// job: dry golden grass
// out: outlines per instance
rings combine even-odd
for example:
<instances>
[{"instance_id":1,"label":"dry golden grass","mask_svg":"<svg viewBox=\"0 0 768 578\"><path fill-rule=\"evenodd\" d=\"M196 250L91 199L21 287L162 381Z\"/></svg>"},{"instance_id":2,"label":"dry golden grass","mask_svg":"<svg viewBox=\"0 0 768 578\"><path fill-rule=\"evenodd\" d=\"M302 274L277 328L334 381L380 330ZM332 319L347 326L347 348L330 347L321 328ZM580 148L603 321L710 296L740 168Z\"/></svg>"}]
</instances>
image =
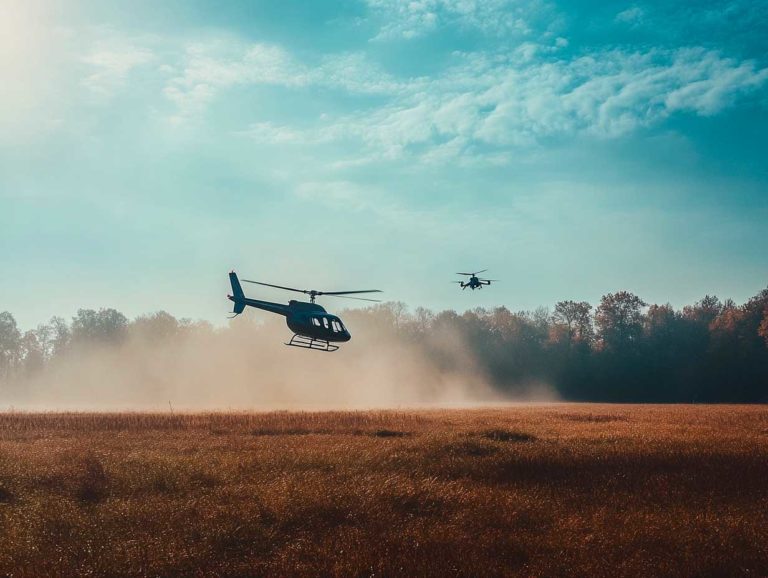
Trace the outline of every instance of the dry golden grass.
<instances>
[{"instance_id":1,"label":"dry golden grass","mask_svg":"<svg viewBox=\"0 0 768 578\"><path fill-rule=\"evenodd\" d=\"M567 404L471 410L239 414L0 414L0 575L187 576L768 576L768 408L724 406L620 406Z\"/></svg>"}]
</instances>

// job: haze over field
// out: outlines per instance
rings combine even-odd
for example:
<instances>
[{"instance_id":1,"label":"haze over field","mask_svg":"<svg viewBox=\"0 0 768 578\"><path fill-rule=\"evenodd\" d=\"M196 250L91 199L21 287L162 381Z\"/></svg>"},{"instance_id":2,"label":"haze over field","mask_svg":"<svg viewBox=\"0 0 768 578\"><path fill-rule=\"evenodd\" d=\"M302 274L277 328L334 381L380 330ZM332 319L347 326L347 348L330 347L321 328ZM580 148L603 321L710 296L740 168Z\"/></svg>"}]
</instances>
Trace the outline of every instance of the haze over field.
<instances>
[{"instance_id":1,"label":"haze over field","mask_svg":"<svg viewBox=\"0 0 768 578\"><path fill-rule=\"evenodd\" d=\"M292 334L279 317L261 312L261 323L248 312L218 330L207 323L178 320L164 311L130 320L114 309L82 310L70 321L59 318L22 332L9 312L0 312L0 404L26 409L283 409L488 405L495 402L567 400L629 402L712 402L751 403L768 401L768 288L741 305L709 296L678 311L669 305L648 304L628 291L605 295L594 310L587 302L561 301L551 310L512 312L505 307L472 310L461 314L451 311L408 310L402 303L386 303L342 313L354 338L335 353L300 350L282 345Z\"/></svg>"},{"instance_id":2,"label":"haze over field","mask_svg":"<svg viewBox=\"0 0 768 578\"><path fill-rule=\"evenodd\" d=\"M335 355L301 351L285 347L282 341L291 334L278 322L260 328L244 318L227 330L216 334L206 328L170 339L146 339L138 334L119 344L87 344L70 352L39 373L20 380L11 391L6 387L0 397L1 404L27 410L196 410L384 408L427 405L461 406L492 403L505 399L554 399L555 393L525 389L505 395L493 390L459 336L442 336L444 351L453 358L450 367L441 367L419 347L397 339L393 333L382 334L359 324L357 338Z\"/></svg>"}]
</instances>

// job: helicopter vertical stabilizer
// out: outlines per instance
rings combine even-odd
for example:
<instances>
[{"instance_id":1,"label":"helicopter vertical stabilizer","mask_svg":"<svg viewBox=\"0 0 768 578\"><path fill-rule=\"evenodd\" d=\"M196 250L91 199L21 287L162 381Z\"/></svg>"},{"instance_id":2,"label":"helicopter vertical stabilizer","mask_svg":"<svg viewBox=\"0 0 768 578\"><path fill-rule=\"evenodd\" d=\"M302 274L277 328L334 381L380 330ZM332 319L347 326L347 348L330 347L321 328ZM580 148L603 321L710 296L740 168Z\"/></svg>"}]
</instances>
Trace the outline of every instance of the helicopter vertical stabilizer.
<instances>
[{"instance_id":1,"label":"helicopter vertical stabilizer","mask_svg":"<svg viewBox=\"0 0 768 578\"><path fill-rule=\"evenodd\" d=\"M232 270L229 274L230 281L233 293L232 298L234 305L233 313L237 315L242 313L246 305L245 300L245 296L236 273Z\"/></svg>"}]
</instances>

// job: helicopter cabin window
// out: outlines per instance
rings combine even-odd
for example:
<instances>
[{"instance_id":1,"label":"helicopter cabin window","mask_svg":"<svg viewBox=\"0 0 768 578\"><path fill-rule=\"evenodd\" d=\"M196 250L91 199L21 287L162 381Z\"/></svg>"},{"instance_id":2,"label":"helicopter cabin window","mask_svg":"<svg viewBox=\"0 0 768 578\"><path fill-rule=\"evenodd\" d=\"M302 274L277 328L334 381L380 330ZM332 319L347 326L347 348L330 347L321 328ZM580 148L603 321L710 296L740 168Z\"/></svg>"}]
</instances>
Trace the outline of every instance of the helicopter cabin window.
<instances>
[{"instance_id":1,"label":"helicopter cabin window","mask_svg":"<svg viewBox=\"0 0 768 578\"><path fill-rule=\"evenodd\" d=\"M329 327L329 323L327 318L323 317L323 323L325 328L328 329Z\"/></svg>"},{"instance_id":2,"label":"helicopter cabin window","mask_svg":"<svg viewBox=\"0 0 768 578\"><path fill-rule=\"evenodd\" d=\"M341 330L340 324L338 321L334 320L331 322L334 333L335 332L340 332Z\"/></svg>"},{"instance_id":3,"label":"helicopter cabin window","mask_svg":"<svg viewBox=\"0 0 768 578\"><path fill-rule=\"evenodd\" d=\"M320 322L318 318L316 317L312 317L311 320L312 324L319 327L320 326Z\"/></svg>"}]
</instances>

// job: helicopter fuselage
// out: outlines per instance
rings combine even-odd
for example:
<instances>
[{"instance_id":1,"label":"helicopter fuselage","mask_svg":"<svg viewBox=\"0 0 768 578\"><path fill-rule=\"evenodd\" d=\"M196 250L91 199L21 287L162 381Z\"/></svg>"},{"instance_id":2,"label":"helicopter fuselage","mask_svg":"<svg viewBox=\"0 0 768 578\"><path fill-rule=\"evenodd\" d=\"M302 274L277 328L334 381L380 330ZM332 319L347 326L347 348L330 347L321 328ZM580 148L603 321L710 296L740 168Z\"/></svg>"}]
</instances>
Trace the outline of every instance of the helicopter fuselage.
<instances>
[{"instance_id":1,"label":"helicopter fuselage","mask_svg":"<svg viewBox=\"0 0 768 578\"><path fill-rule=\"evenodd\" d=\"M242 305L249 306L282 315L286 318L287 325L295 334L318 340L322 340L330 342L346 342L351 339L351 335L337 316L330 314L319 304L290 300L288 305L248 298L237 298L230 295L229 300Z\"/></svg>"},{"instance_id":2,"label":"helicopter fuselage","mask_svg":"<svg viewBox=\"0 0 768 578\"><path fill-rule=\"evenodd\" d=\"M288 306L290 312L286 317L287 325L294 333L315 339L320 339L332 342L346 342L351 339L351 335L337 316L330 314L321 306L316 304L290 300Z\"/></svg>"},{"instance_id":3,"label":"helicopter fuselage","mask_svg":"<svg viewBox=\"0 0 768 578\"><path fill-rule=\"evenodd\" d=\"M486 285L490 286L493 280L481 278L477 275L488 270L485 269L477 272L459 272L458 275L464 275L468 277L467 282L459 281L454 281L455 283L459 283L462 290L469 288L474 291L476 289L482 289Z\"/></svg>"},{"instance_id":4,"label":"helicopter fuselage","mask_svg":"<svg viewBox=\"0 0 768 578\"><path fill-rule=\"evenodd\" d=\"M490 281L482 280L475 276L471 276L466 283L461 284L462 289L469 287L469 288L473 290L478 289L482 289L483 285L490 285Z\"/></svg>"}]
</instances>

